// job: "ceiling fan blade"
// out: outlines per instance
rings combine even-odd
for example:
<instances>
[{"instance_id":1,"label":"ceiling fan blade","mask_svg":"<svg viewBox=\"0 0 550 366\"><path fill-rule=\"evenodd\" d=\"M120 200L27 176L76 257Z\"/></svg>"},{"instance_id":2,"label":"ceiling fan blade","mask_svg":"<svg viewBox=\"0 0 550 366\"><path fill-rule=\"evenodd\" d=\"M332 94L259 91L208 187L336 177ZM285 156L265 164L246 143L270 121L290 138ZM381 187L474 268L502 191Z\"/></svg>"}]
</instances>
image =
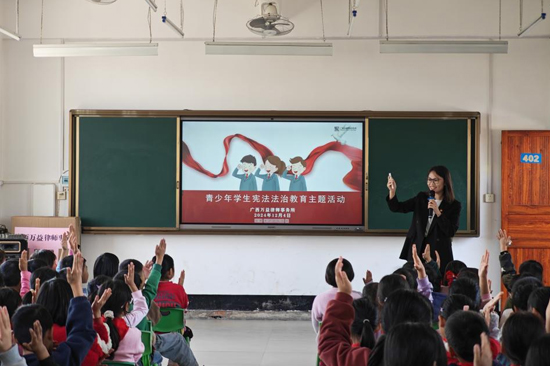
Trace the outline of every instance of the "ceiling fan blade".
<instances>
[{"instance_id":1,"label":"ceiling fan blade","mask_svg":"<svg viewBox=\"0 0 550 366\"><path fill-rule=\"evenodd\" d=\"M256 28L264 28L266 23L264 18L262 17L260 18L256 18L250 21L249 24L251 27Z\"/></svg>"}]
</instances>

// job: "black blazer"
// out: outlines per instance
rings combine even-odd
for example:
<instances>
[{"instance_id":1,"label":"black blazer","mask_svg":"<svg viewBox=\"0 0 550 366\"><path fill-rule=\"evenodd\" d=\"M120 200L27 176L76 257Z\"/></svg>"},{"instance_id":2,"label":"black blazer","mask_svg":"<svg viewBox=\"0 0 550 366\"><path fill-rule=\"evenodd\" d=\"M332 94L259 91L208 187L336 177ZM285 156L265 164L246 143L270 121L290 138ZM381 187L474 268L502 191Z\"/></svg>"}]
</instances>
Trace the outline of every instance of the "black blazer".
<instances>
[{"instance_id":1,"label":"black blazer","mask_svg":"<svg viewBox=\"0 0 550 366\"><path fill-rule=\"evenodd\" d=\"M425 192L420 192L417 196L408 200L403 202L399 202L396 195L393 199L386 198L389 207L392 212L399 212L404 213L413 212L413 218L401 253L400 258L408 261L412 260L412 244L416 244L419 257L424 250L425 244L430 244L432 258L435 260L435 251L437 250L440 256L441 262L441 266L440 271L443 273L447 264L453 260L452 245L452 239L459 227L459 220L461 208L461 203L456 200L450 203L443 200L439 207L442 214L438 217L435 213L427 236L425 236L425 232L428 220L428 200L429 194Z\"/></svg>"}]
</instances>

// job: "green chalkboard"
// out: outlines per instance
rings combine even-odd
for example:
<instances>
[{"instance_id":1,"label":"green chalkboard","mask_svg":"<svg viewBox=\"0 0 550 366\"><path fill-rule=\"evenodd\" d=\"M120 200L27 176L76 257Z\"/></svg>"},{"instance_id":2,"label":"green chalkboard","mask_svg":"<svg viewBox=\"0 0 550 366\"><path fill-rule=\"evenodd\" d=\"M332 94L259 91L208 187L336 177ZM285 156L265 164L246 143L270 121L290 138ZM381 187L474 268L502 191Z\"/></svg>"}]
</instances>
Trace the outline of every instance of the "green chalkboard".
<instances>
[{"instance_id":1,"label":"green chalkboard","mask_svg":"<svg viewBox=\"0 0 550 366\"><path fill-rule=\"evenodd\" d=\"M76 214L81 217L83 227L121 228L125 229L168 228L176 229L178 220L178 189L177 191L179 153L178 149L179 133L179 118L78 117L76 121Z\"/></svg>"},{"instance_id":2,"label":"green chalkboard","mask_svg":"<svg viewBox=\"0 0 550 366\"><path fill-rule=\"evenodd\" d=\"M475 193L475 178L472 163L475 152L473 120L465 119L399 119L371 118L368 125L368 204L367 231L407 230L411 224L412 214L391 213L386 202L388 173L391 173L397 184L397 197L401 201L414 197L421 191L428 191L426 180L429 168L436 165L445 165L451 172L456 199L462 203L459 231L467 231L471 229L470 224L475 221L472 215L468 216L468 205L476 201L471 199Z\"/></svg>"}]
</instances>

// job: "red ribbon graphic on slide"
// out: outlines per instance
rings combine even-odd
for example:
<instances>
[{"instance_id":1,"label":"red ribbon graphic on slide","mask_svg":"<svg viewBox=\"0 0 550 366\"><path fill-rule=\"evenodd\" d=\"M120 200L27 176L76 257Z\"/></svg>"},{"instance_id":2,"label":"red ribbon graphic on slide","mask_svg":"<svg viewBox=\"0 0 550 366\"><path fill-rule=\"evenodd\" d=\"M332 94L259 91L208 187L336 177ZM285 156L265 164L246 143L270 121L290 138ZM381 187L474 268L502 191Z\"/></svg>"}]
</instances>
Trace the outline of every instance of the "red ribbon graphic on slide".
<instances>
[{"instance_id":1,"label":"red ribbon graphic on slide","mask_svg":"<svg viewBox=\"0 0 550 366\"><path fill-rule=\"evenodd\" d=\"M343 182L350 188L357 191L361 191L363 186L362 165L362 150L357 148L341 144L340 142L334 141L318 147L311 152L306 159L306 169L303 174L306 175L312 170L316 160L327 151L336 151L342 153L351 160L352 168L344 177ZM227 157L229 150L231 141L235 138L240 139L249 144L252 148L258 152L264 161L271 155L275 155L270 149L254 140L240 134L235 134L226 137L223 142L225 154L221 171L217 174L212 173L206 169L192 157L189 148L185 142L182 142L182 160L185 165L212 178L224 176L229 172L229 167L227 161Z\"/></svg>"}]
</instances>

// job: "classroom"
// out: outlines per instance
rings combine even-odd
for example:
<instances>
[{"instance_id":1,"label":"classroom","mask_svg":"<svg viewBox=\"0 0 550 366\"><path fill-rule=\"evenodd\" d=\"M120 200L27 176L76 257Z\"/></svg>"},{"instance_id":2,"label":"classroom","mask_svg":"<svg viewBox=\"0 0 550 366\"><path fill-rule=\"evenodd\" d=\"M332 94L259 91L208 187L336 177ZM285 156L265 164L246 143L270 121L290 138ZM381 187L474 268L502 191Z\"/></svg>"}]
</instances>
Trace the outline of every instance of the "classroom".
<instances>
[{"instance_id":1,"label":"classroom","mask_svg":"<svg viewBox=\"0 0 550 366\"><path fill-rule=\"evenodd\" d=\"M476 269L486 250L490 252L488 275L497 294L501 283L497 234L501 226L502 171L501 144L502 131L515 130L545 131L550 128L550 22L544 19L519 38L520 25L525 28L550 6L549 2L524 0L518 1L349 0L276 0L280 13L295 25L289 35L263 38L247 29L247 22L260 14L263 1L243 0L155 0L159 10L150 12L149 0L119 0L104 5L92 0L3 0L0 5L0 28L19 31L19 42L2 34L0 47L0 223L10 228L13 216L72 216L69 200L55 199L62 178L71 168L71 111L214 111L411 112L479 112L478 161L479 236L455 237L452 243L453 257ZM90 269L96 258L106 252L115 253L121 260L134 257L144 263L154 255L154 247L164 238L177 269L186 271L185 288L192 302L194 294L226 299L279 300L289 296L310 300L328 289L324 279L327 263L340 255L352 262L355 273L352 289L362 292L364 272L371 271L375 282L403 265L399 257L405 236L349 235L279 235L199 233L120 233L82 234L80 247ZM263 342L257 350L216 348L206 340L199 341L201 326L209 334L215 334L214 319L199 319L192 346L200 365L314 365L318 345L306 311L299 320L286 321L279 314L271 321L289 334L290 339L277 339L268 348ZM158 43L158 56L96 57L33 57L33 46L39 44L95 43ZM206 55L205 42L299 42L332 45L332 56L242 55ZM507 53L380 53L381 40L461 41L507 41ZM182 5L184 38L161 21L164 14L179 28ZM444 129L433 131L433 140L453 140ZM247 320L252 330L264 324L271 333L276 325L265 325L265 320ZM494 194L495 203L484 203L484 194ZM244 326L239 333L255 347ZM222 322L240 321L226 316L220 307ZM358 10L350 30L350 9ZM433 151L434 165L444 165ZM396 177L403 188L408 178ZM293 324L303 331L293 335Z\"/></svg>"}]
</instances>

